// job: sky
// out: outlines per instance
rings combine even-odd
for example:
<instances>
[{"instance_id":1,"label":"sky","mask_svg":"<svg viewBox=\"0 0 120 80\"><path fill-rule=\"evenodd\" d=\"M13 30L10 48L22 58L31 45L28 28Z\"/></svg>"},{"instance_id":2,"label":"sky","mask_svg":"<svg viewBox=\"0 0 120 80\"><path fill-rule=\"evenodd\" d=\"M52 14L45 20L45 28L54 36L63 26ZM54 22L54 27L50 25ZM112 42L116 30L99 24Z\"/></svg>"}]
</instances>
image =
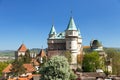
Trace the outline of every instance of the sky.
<instances>
[{"instance_id":1,"label":"sky","mask_svg":"<svg viewBox=\"0 0 120 80\"><path fill-rule=\"evenodd\" d=\"M31 49L32 48L47 48L47 39L52 25L53 23L57 32L63 32L67 27L70 17L73 16L76 25L80 30L83 40L83 45L89 45L91 40L93 39L97 39L106 47L120 47L120 0L0 0L0 50L14 50L18 49L21 44L23 43L25 44L27 48Z\"/></svg>"}]
</instances>

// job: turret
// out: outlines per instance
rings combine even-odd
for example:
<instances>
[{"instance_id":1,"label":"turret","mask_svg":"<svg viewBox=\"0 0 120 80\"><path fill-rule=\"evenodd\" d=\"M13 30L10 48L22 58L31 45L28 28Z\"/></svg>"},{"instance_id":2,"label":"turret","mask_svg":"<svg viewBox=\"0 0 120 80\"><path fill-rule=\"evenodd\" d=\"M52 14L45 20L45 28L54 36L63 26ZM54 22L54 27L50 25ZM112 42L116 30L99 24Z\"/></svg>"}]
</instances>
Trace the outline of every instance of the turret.
<instances>
[{"instance_id":1,"label":"turret","mask_svg":"<svg viewBox=\"0 0 120 80\"><path fill-rule=\"evenodd\" d=\"M71 17L68 25L66 31L66 49L71 51L72 52L77 50L77 43L78 35L78 31L75 24L73 17Z\"/></svg>"},{"instance_id":2,"label":"turret","mask_svg":"<svg viewBox=\"0 0 120 80\"><path fill-rule=\"evenodd\" d=\"M80 54L81 45L82 43L82 39L80 35L80 32L77 28L74 21L73 17L71 17L67 27L66 32L65 39L66 37L66 49L71 52L72 61L71 64L75 64L76 66L77 62L77 55Z\"/></svg>"},{"instance_id":3,"label":"turret","mask_svg":"<svg viewBox=\"0 0 120 80\"><path fill-rule=\"evenodd\" d=\"M56 34L56 30L55 29L53 24L49 34L49 38L54 38Z\"/></svg>"}]
</instances>

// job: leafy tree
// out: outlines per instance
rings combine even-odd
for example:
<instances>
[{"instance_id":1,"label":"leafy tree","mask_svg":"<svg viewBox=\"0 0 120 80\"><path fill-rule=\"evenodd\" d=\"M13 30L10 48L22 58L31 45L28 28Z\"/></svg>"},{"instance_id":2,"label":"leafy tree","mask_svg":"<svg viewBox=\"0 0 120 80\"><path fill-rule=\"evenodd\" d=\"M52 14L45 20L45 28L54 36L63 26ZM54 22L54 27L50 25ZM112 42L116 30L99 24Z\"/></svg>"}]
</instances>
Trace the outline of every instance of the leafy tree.
<instances>
[{"instance_id":1,"label":"leafy tree","mask_svg":"<svg viewBox=\"0 0 120 80\"><path fill-rule=\"evenodd\" d=\"M106 50L105 48L106 55L107 53L107 58L109 59L114 57L117 52L115 49L111 48L107 48Z\"/></svg>"},{"instance_id":2,"label":"leafy tree","mask_svg":"<svg viewBox=\"0 0 120 80\"><path fill-rule=\"evenodd\" d=\"M42 59L42 63L41 64L38 58L37 60L40 64L40 66L43 66L47 61L47 57L45 55Z\"/></svg>"},{"instance_id":3,"label":"leafy tree","mask_svg":"<svg viewBox=\"0 0 120 80\"><path fill-rule=\"evenodd\" d=\"M66 51L64 54L65 56L68 60L69 64L70 64L72 60L71 53L70 51Z\"/></svg>"},{"instance_id":4,"label":"leafy tree","mask_svg":"<svg viewBox=\"0 0 120 80\"><path fill-rule=\"evenodd\" d=\"M22 60L18 60L16 59L12 64L11 73L12 71L13 76L18 76L24 73L25 73L26 69L23 67L23 63Z\"/></svg>"},{"instance_id":5,"label":"leafy tree","mask_svg":"<svg viewBox=\"0 0 120 80\"><path fill-rule=\"evenodd\" d=\"M29 49L25 52L25 56L21 56L21 59L23 63L30 63L32 58L31 58Z\"/></svg>"},{"instance_id":6,"label":"leafy tree","mask_svg":"<svg viewBox=\"0 0 120 80\"><path fill-rule=\"evenodd\" d=\"M82 62L83 70L83 71L88 72L93 72L97 69L101 67L99 67L100 65L100 59L99 61L100 58L98 53L96 52L90 52L92 53L87 53L84 55L83 64Z\"/></svg>"},{"instance_id":7,"label":"leafy tree","mask_svg":"<svg viewBox=\"0 0 120 80\"><path fill-rule=\"evenodd\" d=\"M105 50L107 54L107 59L109 60L109 64L107 65L110 65L111 63L112 69L112 73L116 75L120 75L120 66L119 68L120 64L120 52L118 50L111 48L109 48Z\"/></svg>"},{"instance_id":8,"label":"leafy tree","mask_svg":"<svg viewBox=\"0 0 120 80\"><path fill-rule=\"evenodd\" d=\"M77 63L81 65L82 63L83 58L83 54L78 54L77 57Z\"/></svg>"},{"instance_id":9,"label":"leafy tree","mask_svg":"<svg viewBox=\"0 0 120 80\"><path fill-rule=\"evenodd\" d=\"M67 60L64 56L52 56L54 57L50 58L50 60L44 64L45 65L41 68L40 72L41 76L41 80L75 80L76 78L75 74L74 74L70 68L69 64Z\"/></svg>"},{"instance_id":10,"label":"leafy tree","mask_svg":"<svg viewBox=\"0 0 120 80\"><path fill-rule=\"evenodd\" d=\"M2 74L3 69L7 67L8 66L10 62L0 62L0 77Z\"/></svg>"},{"instance_id":11,"label":"leafy tree","mask_svg":"<svg viewBox=\"0 0 120 80\"><path fill-rule=\"evenodd\" d=\"M120 67L120 62L119 64L120 60L119 57L120 57L119 53L120 54L117 50L116 50L113 48L106 48L105 51L107 54L107 59L106 57L107 62L106 60L106 66L111 65L112 67L112 73L116 75L120 74L119 70L120 71L119 65ZM106 72L108 72L108 69L106 67Z\"/></svg>"}]
</instances>

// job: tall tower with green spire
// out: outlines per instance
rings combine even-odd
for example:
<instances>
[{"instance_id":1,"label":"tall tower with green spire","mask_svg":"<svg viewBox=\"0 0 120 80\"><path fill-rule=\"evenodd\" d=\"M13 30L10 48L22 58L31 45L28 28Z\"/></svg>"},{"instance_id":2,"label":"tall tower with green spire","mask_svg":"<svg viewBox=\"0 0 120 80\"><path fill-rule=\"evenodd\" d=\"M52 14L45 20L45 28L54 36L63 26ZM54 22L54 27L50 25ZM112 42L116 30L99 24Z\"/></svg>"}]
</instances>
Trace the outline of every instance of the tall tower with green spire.
<instances>
[{"instance_id":1,"label":"tall tower with green spire","mask_svg":"<svg viewBox=\"0 0 120 80\"><path fill-rule=\"evenodd\" d=\"M78 30L75 24L73 17L70 17L70 20L67 27L66 32L65 39L66 37L66 50L70 51L71 53L72 60L71 64L72 64L75 65L73 64L77 65L77 55L80 54L80 50L82 45L82 39L80 35L80 30Z\"/></svg>"}]
</instances>

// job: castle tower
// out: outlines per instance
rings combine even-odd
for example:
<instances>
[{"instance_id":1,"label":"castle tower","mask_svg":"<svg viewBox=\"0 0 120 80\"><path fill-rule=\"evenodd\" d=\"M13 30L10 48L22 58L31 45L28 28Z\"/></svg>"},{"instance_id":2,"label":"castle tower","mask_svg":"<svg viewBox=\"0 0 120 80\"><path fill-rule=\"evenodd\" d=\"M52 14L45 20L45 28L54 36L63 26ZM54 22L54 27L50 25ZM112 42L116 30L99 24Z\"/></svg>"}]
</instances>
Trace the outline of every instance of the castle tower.
<instances>
[{"instance_id":1,"label":"castle tower","mask_svg":"<svg viewBox=\"0 0 120 80\"><path fill-rule=\"evenodd\" d=\"M74 64L76 65L77 63L77 55L80 54L81 47L82 43L82 39L80 35L80 32L76 27L73 17L71 17L68 25L66 31L66 36L65 34L66 42L66 50L70 51L71 53L72 60L71 64L75 65Z\"/></svg>"},{"instance_id":2,"label":"castle tower","mask_svg":"<svg viewBox=\"0 0 120 80\"><path fill-rule=\"evenodd\" d=\"M54 26L53 24L49 34L49 38L54 38L56 34L56 31Z\"/></svg>"},{"instance_id":3,"label":"castle tower","mask_svg":"<svg viewBox=\"0 0 120 80\"><path fill-rule=\"evenodd\" d=\"M47 42L48 42L48 57L51 57L57 55L65 55L63 54L67 51L70 51L71 53L72 60L71 65L73 65L74 68L74 64L77 65L77 55L81 53L82 53L82 40L80 32L80 30L76 27L73 17L70 17L70 21L69 22L66 30L62 32L56 33L56 31L53 25L52 24L52 28L51 28Z\"/></svg>"}]
</instances>

